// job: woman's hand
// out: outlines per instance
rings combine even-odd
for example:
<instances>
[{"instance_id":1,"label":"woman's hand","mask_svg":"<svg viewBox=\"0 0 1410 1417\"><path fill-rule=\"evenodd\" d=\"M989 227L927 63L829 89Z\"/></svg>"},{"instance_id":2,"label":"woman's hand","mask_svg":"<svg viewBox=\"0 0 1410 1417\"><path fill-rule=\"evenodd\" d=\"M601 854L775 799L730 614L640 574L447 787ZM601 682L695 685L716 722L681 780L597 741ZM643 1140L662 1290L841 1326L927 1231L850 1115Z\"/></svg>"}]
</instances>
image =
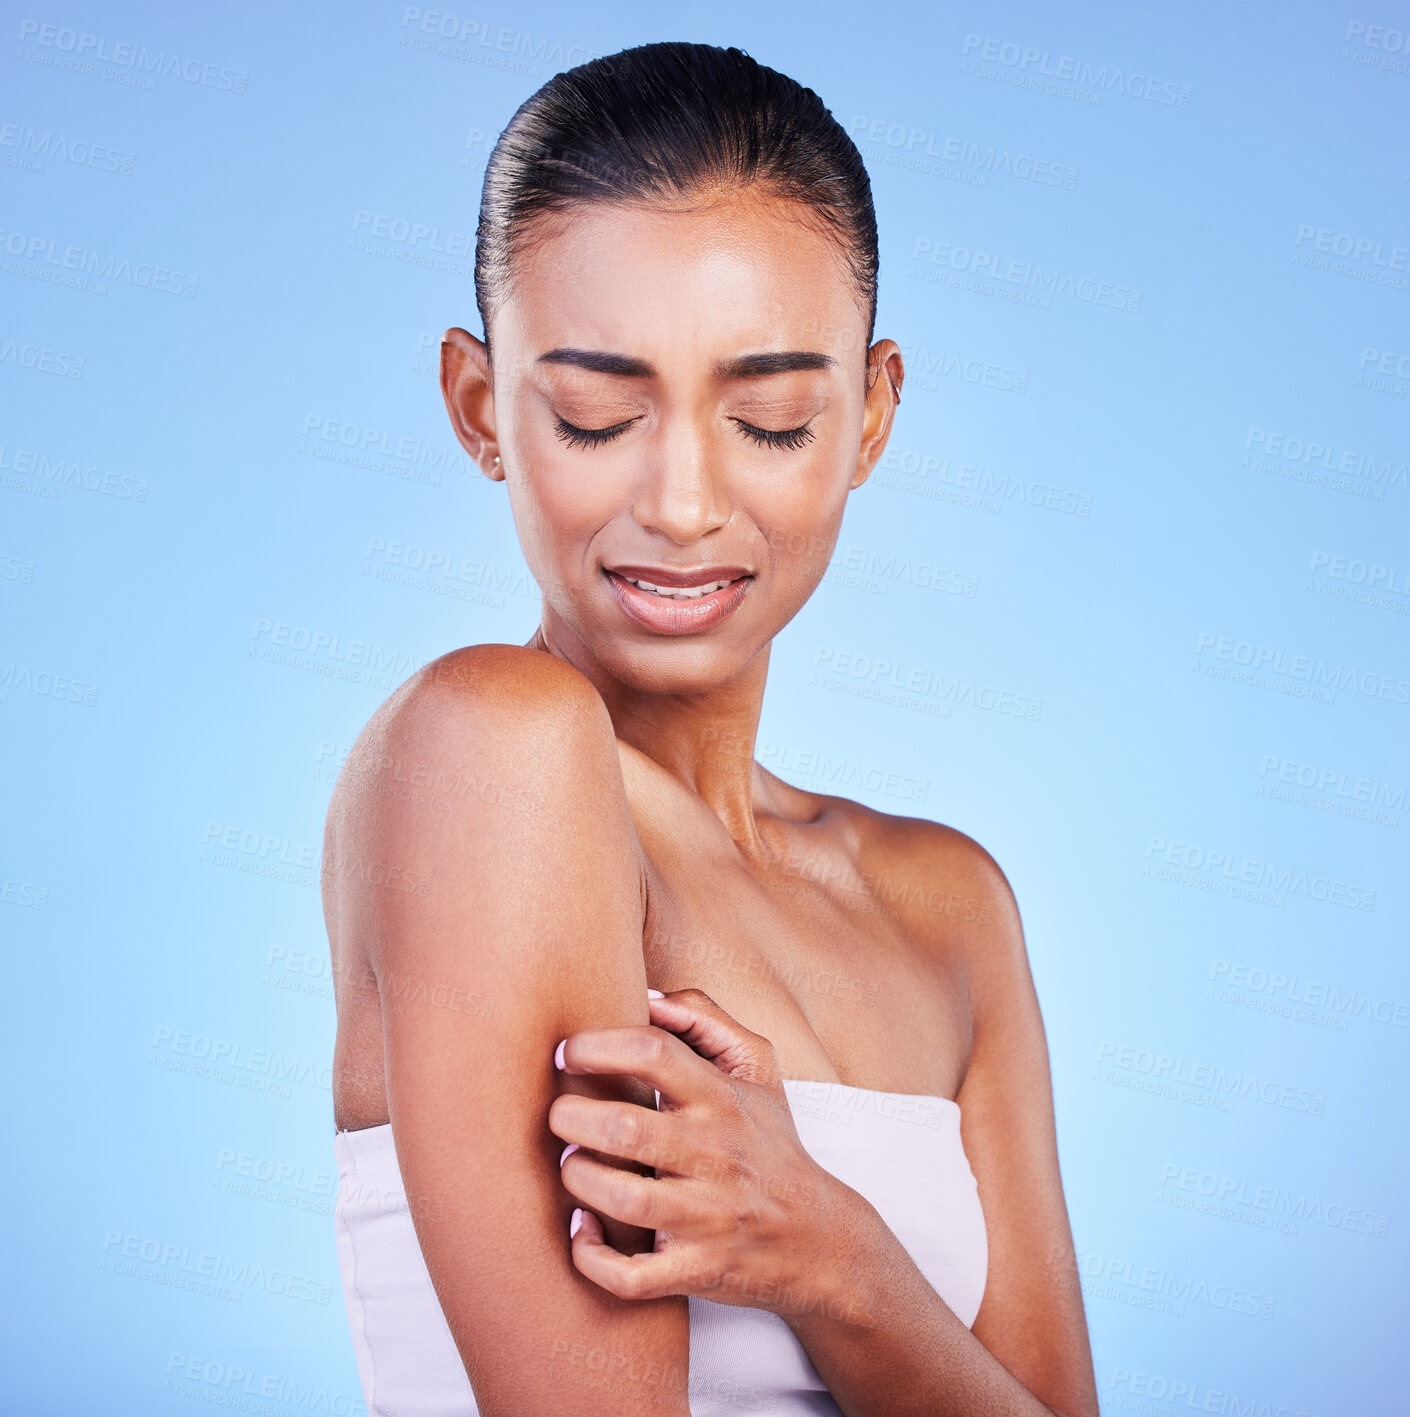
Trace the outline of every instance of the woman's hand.
<instances>
[{"instance_id":1,"label":"woman's hand","mask_svg":"<svg viewBox=\"0 0 1410 1417\"><path fill-rule=\"evenodd\" d=\"M618 1297L634 1300L682 1294L789 1315L817 1312L848 1318L845 1273L859 1239L875 1230L875 1213L865 1199L816 1164L798 1137L770 1041L744 1028L701 991L689 989L650 999L651 1026L583 1029L567 1037L556 1059L566 1073L625 1074L644 1080L660 1094L658 1109L561 1093L549 1107L549 1128L567 1143L561 1164L563 1185L582 1203L571 1242L574 1265L583 1275ZM625 1256L605 1243L598 1214L657 1232L654 1252ZM655 1178L606 1164L593 1152L654 1167Z\"/></svg>"}]
</instances>

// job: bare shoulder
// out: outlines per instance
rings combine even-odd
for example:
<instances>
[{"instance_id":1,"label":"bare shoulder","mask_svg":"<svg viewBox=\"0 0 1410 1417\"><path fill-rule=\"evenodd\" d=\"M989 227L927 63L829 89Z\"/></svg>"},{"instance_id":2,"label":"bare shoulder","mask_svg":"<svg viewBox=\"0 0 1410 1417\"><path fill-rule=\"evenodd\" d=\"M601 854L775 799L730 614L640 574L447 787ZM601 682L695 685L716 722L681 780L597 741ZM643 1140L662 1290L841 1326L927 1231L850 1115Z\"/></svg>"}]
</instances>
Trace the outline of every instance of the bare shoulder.
<instances>
[{"instance_id":1,"label":"bare shoulder","mask_svg":"<svg viewBox=\"0 0 1410 1417\"><path fill-rule=\"evenodd\" d=\"M404 683L377 709L347 760L357 768L366 767L366 759L388 743L409 747L422 743L448 747L466 727L520 729L526 735L576 724L611 729L606 707L590 680L572 665L553 655L516 645L489 643L462 647L431 661Z\"/></svg>"},{"instance_id":2,"label":"bare shoulder","mask_svg":"<svg viewBox=\"0 0 1410 1417\"><path fill-rule=\"evenodd\" d=\"M582 836L565 828L602 811L629 823L613 725L605 704L590 680L569 663L544 652L507 644L480 644L457 649L425 665L379 707L348 754L330 803L324 837L323 895L330 928L335 929L349 899L367 895L368 885L393 887L373 894L385 902L400 892L448 894L468 871L511 853L517 863L541 860L558 832L558 852L572 849ZM628 830L612 836L632 854L636 848Z\"/></svg>"},{"instance_id":3,"label":"bare shoulder","mask_svg":"<svg viewBox=\"0 0 1410 1417\"><path fill-rule=\"evenodd\" d=\"M602 750L600 761L609 761L614 737L606 707L590 680L569 663L546 653L515 645L490 643L462 647L431 661L398 688L378 709L353 745L335 788L329 812L330 830L375 802L399 801L408 806L454 806L472 793L480 802L533 809L529 791L532 778L551 775L572 759L587 768L581 752L587 744Z\"/></svg>"},{"instance_id":4,"label":"bare shoulder","mask_svg":"<svg viewBox=\"0 0 1410 1417\"><path fill-rule=\"evenodd\" d=\"M962 954L967 965L1025 950L1016 899L1005 874L991 853L964 831L930 819L883 812L848 799L832 798L827 800L846 822L853 837L856 856L879 903L898 912L907 924L908 932L922 950L937 947Z\"/></svg>"}]
</instances>

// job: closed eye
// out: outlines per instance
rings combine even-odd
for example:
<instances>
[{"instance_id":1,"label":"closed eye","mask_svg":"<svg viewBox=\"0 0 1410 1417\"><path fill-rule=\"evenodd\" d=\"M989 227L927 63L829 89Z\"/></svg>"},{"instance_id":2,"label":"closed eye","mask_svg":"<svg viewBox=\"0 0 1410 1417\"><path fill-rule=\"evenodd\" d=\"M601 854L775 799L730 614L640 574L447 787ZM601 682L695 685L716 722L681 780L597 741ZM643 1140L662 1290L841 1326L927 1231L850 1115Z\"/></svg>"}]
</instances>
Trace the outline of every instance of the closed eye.
<instances>
[{"instance_id":1,"label":"closed eye","mask_svg":"<svg viewBox=\"0 0 1410 1417\"><path fill-rule=\"evenodd\" d=\"M759 428L738 418L732 419L740 428L743 433L756 443L763 446L796 449L811 441L814 436L810 425L806 424L794 429L786 430L768 430Z\"/></svg>"},{"instance_id":2,"label":"closed eye","mask_svg":"<svg viewBox=\"0 0 1410 1417\"><path fill-rule=\"evenodd\" d=\"M570 447L589 448L600 446L615 439L639 419L635 417L601 429L583 429L569 423L560 417L555 426L554 433Z\"/></svg>"},{"instance_id":3,"label":"closed eye","mask_svg":"<svg viewBox=\"0 0 1410 1417\"><path fill-rule=\"evenodd\" d=\"M635 417L600 429L585 429L571 424L560 417L555 426L555 434L570 447L591 448L600 446L616 439L634 423L639 420ZM732 419L745 435L758 445L780 448L796 449L813 440L814 436L811 426L806 424L790 430L769 430L760 428L741 419Z\"/></svg>"}]
</instances>

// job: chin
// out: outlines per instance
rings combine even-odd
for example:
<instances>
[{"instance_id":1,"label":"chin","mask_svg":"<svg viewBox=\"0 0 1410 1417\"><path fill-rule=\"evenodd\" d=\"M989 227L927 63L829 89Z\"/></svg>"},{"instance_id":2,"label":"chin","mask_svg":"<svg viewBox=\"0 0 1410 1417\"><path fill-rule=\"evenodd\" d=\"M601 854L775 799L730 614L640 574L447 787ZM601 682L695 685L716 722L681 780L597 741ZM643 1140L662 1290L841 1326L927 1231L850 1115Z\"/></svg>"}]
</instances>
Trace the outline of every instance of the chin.
<instances>
[{"instance_id":1,"label":"chin","mask_svg":"<svg viewBox=\"0 0 1410 1417\"><path fill-rule=\"evenodd\" d=\"M602 641L589 644L595 656L615 679L637 692L660 695L689 695L709 692L735 679L766 645L746 644L716 636L662 636L646 642Z\"/></svg>"}]
</instances>

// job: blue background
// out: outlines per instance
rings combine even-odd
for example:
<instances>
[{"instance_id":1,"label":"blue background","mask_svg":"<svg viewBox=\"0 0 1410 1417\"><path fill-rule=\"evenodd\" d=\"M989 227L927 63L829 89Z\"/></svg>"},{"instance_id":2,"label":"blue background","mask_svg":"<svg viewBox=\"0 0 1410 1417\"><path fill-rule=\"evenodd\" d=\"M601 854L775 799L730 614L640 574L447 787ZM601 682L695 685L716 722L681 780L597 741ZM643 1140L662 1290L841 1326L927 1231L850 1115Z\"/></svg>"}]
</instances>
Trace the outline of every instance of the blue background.
<instances>
[{"instance_id":1,"label":"blue background","mask_svg":"<svg viewBox=\"0 0 1410 1417\"><path fill-rule=\"evenodd\" d=\"M853 497L828 580L776 645L758 751L781 776L961 827L993 851L1017 891L1048 1029L1061 1151L1104 1411L1362 1414L1400 1410L1406 1385L1407 734L1410 46L1389 5L745 5L722 0L706 22L645 5L248 5L221 16L174 4L6 7L0 111L0 724L5 750L0 916L8 974L8 1310L0 1334L4 1411L187 1414L198 1401L275 1414L362 1411L332 1234L331 1001L316 872L323 817L340 759L378 703L419 664L464 642L527 640L538 610L503 495L455 447L434 382L440 331L476 321L469 247L487 148L519 102L558 68L654 38L734 43L815 88L863 147L883 241L879 328L911 357L906 397L885 465ZM887 701L885 680L928 673L931 693Z\"/></svg>"}]
</instances>

